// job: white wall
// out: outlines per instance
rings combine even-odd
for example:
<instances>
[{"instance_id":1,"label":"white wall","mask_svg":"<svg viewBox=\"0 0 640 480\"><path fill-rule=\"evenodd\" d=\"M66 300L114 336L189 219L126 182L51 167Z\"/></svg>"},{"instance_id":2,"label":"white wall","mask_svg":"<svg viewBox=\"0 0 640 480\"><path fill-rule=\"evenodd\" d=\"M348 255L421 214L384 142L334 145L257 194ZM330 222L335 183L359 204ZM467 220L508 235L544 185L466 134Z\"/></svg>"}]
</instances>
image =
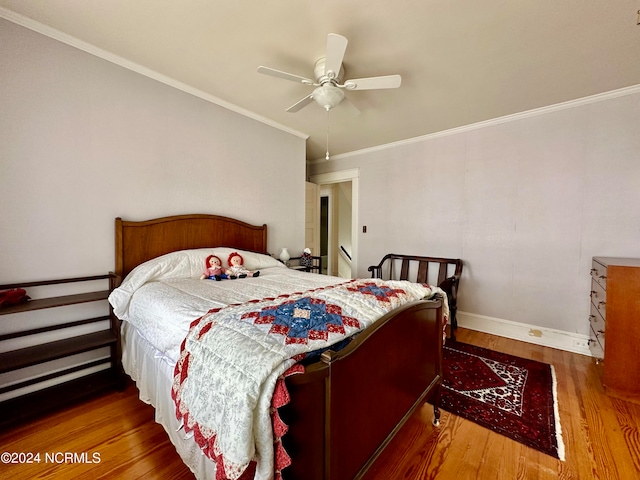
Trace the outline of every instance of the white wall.
<instances>
[{"instance_id":1,"label":"white wall","mask_svg":"<svg viewBox=\"0 0 640 480\"><path fill-rule=\"evenodd\" d=\"M248 223L269 224L269 244L273 250L281 245L304 245L305 140L216 105L12 23L0 19L0 247L0 284L106 273L114 267L114 217L138 220L183 213L212 213L236 217Z\"/></svg>"},{"instance_id":2,"label":"white wall","mask_svg":"<svg viewBox=\"0 0 640 480\"><path fill-rule=\"evenodd\" d=\"M359 168L358 276L367 276L367 265L377 264L386 252L463 258L465 264L459 299L459 309L470 314L584 335L588 335L589 272L592 255L640 257L640 88L590 101L576 102L574 106L544 110L480 126L345 155L309 166L309 175ZM362 233L362 225L367 225L367 233Z\"/></svg>"}]
</instances>

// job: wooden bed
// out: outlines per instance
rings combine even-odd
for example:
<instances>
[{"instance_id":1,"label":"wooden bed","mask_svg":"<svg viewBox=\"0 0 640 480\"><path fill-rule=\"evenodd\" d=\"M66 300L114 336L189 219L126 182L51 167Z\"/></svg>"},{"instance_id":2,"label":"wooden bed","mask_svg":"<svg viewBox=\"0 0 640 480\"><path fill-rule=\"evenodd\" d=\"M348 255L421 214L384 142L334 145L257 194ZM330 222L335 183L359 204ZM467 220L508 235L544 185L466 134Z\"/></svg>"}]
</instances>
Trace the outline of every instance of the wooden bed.
<instances>
[{"instance_id":1,"label":"wooden bed","mask_svg":"<svg viewBox=\"0 0 640 480\"><path fill-rule=\"evenodd\" d=\"M280 410L281 417L290 427L283 439L283 444L293 463L282 472L283 479L326 480L345 480L362 477L367 470L411 414L427 400L434 405L434 425L438 423L440 413L438 407L442 377L443 310L441 299L427 301L417 301L387 315L362 332L346 347L338 352L326 351L318 361L307 366L305 374L288 377L286 382L291 398L291 402ZM197 214L174 216L139 222L115 219L116 258L115 272L120 282L136 266L148 260L173 251L204 247L223 246L267 254L267 225L256 226L222 216Z\"/></svg>"}]
</instances>

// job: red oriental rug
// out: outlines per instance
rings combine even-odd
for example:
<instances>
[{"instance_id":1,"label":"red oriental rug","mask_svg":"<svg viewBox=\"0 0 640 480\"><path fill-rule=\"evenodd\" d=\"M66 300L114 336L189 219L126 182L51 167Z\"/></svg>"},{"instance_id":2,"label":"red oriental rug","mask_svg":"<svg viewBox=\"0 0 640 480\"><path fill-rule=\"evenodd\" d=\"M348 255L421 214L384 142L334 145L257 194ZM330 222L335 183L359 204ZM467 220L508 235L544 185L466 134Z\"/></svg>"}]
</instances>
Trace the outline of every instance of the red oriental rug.
<instances>
[{"instance_id":1,"label":"red oriental rug","mask_svg":"<svg viewBox=\"0 0 640 480\"><path fill-rule=\"evenodd\" d=\"M564 460L564 449L558 413L555 371L552 365L517 357L454 341L447 341L444 352L441 408L558 459Z\"/></svg>"}]
</instances>

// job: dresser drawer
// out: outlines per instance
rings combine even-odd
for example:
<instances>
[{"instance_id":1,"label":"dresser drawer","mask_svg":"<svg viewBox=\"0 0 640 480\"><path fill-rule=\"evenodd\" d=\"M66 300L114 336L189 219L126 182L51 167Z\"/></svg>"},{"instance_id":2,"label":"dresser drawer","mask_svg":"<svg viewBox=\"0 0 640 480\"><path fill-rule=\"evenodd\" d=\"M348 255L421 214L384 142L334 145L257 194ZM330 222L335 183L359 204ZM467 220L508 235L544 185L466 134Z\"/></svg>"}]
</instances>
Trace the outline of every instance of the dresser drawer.
<instances>
[{"instance_id":1,"label":"dresser drawer","mask_svg":"<svg viewBox=\"0 0 640 480\"><path fill-rule=\"evenodd\" d=\"M592 304L591 309L589 320L592 333L592 337L597 339L604 350L605 340L605 329L606 323L604 317L600 314L600 310L596 309L598 308Z\"/></svg>"},{"instance_id":2,"label":"dresser drawer","mask_svg":"<svg viewBox=\"0 0 640 480\"><path fill-rule=\"evenodd\" d=\"M606 289L606 281L607 267L595 261L592 261L592 267L590 272L592 279L604 289Z\"/></svg>"},{"instance_id":3,"label":"dresser drawer","mask_svg":"<svg viewBox=\"0 0 640 480\"><path fill-rule=\"evenodd\" d=\"M594 358L602 360L604 359L604 345L600 341L599 337L591 327L590 331L589 348L591 353ZM604 340L604 337L601 338Z\"/></svg>"},{"instance_id":4,"label":"dresser drawer","mask_svg":"<svg viewBox=\"0 0 640 480\"><path fill-rule=\"evenodd\" d=\"M590 295L592 308L596 308L600 313L602 317L606 319L606 290L593 278L591 285L591 290Z\"/></svg>"}]
</instances>

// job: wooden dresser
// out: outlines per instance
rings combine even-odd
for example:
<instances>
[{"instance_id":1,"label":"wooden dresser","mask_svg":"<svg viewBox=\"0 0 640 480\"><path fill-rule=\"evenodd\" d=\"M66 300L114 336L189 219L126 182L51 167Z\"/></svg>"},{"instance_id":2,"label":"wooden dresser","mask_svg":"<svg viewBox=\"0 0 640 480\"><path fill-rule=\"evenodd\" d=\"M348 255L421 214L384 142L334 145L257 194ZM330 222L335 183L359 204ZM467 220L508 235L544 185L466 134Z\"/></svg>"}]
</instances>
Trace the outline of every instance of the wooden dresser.
<instances>
[{"instance_id":1,"label":"wooden dresser","mask_svg":"<svg viewBox=\"0 0 640 480\"><path fill-rule=\"evenodd\" d=\"M592 261L591 278L591 309L589 318L591 327L589 345L594 358L603 360L602 379L606 394L640 404L640 259L601 257L594 257Z\"/></svg>"}]
</instances>

